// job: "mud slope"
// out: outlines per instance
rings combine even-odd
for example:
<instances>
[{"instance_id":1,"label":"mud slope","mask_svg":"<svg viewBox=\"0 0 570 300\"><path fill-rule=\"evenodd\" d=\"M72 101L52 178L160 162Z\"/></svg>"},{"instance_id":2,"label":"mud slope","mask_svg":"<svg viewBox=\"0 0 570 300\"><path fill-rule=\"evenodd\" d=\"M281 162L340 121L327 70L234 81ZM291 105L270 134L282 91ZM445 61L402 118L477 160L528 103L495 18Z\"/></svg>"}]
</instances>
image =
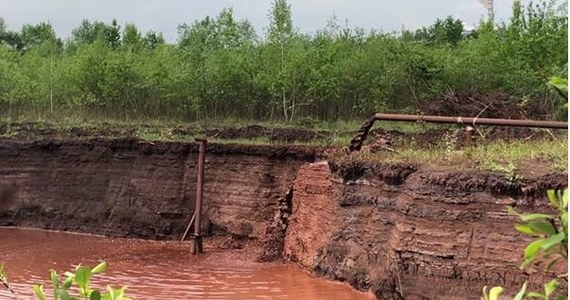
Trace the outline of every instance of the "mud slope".
<instances>
[{"instance_id":1,"label":"mud slope","mask_svg":"<svg viewBox=\"0 0 570 300\"><path fill-rule=\"evenodd\" d=\"M0 225L23 226L94 233L118 236L140 237L158 239L179 239L194 210L195 205L197 145L192 143L157 143L141 142L135 139L111 140L96 139L87 141L49 141L27 142L6 141L0 142L0 190L11 198L0 203ZM206 222L203 226L208 235L227 236L226 243L219 247L243 247L245 242L266 243L272 239L267 233L285 194L302 164L314 159L315 151L308 148L228 145L210 144L208 149L205 184Z\"/></svg>"},{"instance_id":2,"label":"mud slope","mask_svg":"<svg viewBox=\"0 0 570 300\"><path fill-rule=\"evenodd\" d=\"M567 187L567 173L547 174L517 182L510 182L500 175L484 172L454 172L450 170L422 170L419 166L404 164L389 165L341 164L312 163L303 166L294 185L292 214L290 218L285 247L286 258L321 276L347 282L359 290L372 290L379 299L479 299L481 288L485 285L519 286L527 278L534 283L543 283L542 273L532 271L525 276L519 269L520 252L527 240L513 229L514 219L506 213L506 204L516 204L520 210L547 210L547 200L543 197L545 189Z\"/></svg>"}]
</instances>

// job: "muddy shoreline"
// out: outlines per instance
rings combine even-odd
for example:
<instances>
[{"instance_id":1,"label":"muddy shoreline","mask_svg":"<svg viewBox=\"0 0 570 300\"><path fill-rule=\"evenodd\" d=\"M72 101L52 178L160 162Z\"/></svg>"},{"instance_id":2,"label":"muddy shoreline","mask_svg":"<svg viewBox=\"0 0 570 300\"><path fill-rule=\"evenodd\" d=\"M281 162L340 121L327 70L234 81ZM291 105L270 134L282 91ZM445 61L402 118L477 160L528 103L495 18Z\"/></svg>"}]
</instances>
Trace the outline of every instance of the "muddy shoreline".
<instances>
[{"instance_id":1,"label":"muddy shoreline","mask_svg":"<svg viewBox=\"0 0 570 300\"><path fill-rule=\"evenodd\" d=\"M567 173L557 172L530 175L515 181L502 174L474 170L434 169L415 164L398 163L390 164L325 160L325 151L317 147L269 145L210 144L208 148L205 187L205 222L203 226L210 246L222 249L250 249L259 261L285 260L319 276L348 283L358 290L371 291L380 299L478 299L482 285L501 284L512 288L527 279L536 284L545 276L539 272L524 274L518 270L519 252L527 240L513 230L514 219L506 214L505 205L513 204L523 211L547 211L548 202L543 195L547 189L567 187ZM0 185L9 199L0 204L0 226L18 226L82 232L121 237L173 240L179 239L194 210L194 201L197 148L195 143L173 142L145 142L133 138L117 139L98 138L77 140L39 140L0 139Z\"/></svg>"}]
</instances>

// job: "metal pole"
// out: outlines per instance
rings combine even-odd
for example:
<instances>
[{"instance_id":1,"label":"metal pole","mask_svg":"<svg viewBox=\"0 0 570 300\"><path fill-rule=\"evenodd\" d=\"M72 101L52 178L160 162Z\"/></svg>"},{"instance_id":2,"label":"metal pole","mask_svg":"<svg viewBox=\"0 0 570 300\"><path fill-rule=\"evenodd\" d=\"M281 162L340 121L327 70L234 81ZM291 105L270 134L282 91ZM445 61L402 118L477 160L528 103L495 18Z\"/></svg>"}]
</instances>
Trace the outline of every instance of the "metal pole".
<instances>
[{"instance_id":1,"label":"metal pole","mask_svg":"<svg viewBox=\"0 0 570 300\"><path fill-rule=\"evenodd\" d=\"M391 114L377 113L367 119L351 140L349 148L351 152L360 150L367 136L375 121L391 121L414 122L428 122L433 123L456 124L467 126L475 127L479 125L508 126L521 127L535 127L540 128L563 129L568 130L568 123L566 122L527 120L503 119L468 117L431 116L419 115L407 115Z\"/></svg>"},{"instance_id":2,"label":"metal pole","mask_svg":"<svg viewBox=\"0 0 570 300\"><path fill-rule=\"evenodd\" d=\"M194 212L189 223L188 224L182 237L181 238L180 242L183 242L186 238L188 233L189 233L191 226L194 222L196 215L196 211L194 211Z\"/></svg>"},{"instance_id":3,"label":"metal pole","mask_svg":"<svg viewBox=\"0 0 570 300\"><path fill-rule=\"evenodd\" d=\"M203 192L204 174L205 156L207 140L205 139L196 139L199 143L198 171L197 176L196 203L195 217L194 228L194 237L192 250L192 254L195 255L203 252L201 230L201 217Z\"/></svg>"},{"instance_id":4,"label":"metal pole","mask_svg":"<svg viewBox=\"0 0 570 300\"><path fill-rule=\"evenodd\" d=\"M378 113L374 115L377 120L383 120L413 122L419 122L440 123L451 124L468 125L472 126L481 125L507 126L522 127L550 128L555 129L568 129L568 123L566 122L549 121L527 120L503 119L489 118L459 117L437 116L411 115L385 114Z\"/></svg>"},{"instance_id":5,"label":"metal pole","mask_svg":"<svg viewBox=\"0 0 570 300\"><path fill-rule=\"evenodd\" d=\"M474 130L475 129L471 126L466 126L465 131L465 146L467 147L471 146L472 142L472 133Z\"/></svg>"}]
</instances>

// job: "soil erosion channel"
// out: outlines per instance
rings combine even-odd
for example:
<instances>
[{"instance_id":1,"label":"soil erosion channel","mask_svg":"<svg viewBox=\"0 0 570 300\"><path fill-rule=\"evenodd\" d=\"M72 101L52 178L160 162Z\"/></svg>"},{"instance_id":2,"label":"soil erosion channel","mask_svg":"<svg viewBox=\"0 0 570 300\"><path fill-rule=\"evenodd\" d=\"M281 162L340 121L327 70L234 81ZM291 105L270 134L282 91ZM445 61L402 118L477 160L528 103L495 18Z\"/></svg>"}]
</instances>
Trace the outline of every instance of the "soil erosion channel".
<instances>
[{"instance_id":1,"label":"soil erosion channel","mask_svg":"<svg viewBox=\"0 0 570 300\"><path fill-rule=\"evenodd\" d=\"M513 180L504 174L475 170L458 170L442 167L436 169L409 163L388 163L353 161L324 161L318 149L300 146L270 146L210 144L207 151L202 232L206 234L205 245L209 253L198 259L190 258L186 248L165 242L120 241L100 239L86 242L86 249L67 254L48 250L53 244L43 246L25 238L0 253L12 253L3 257L15 280L30 275L34 282L52 266L40 264L51 260L64 270L85 254L86 259L98 259L92 243L103 244L100 258L108 258L114 281L131 285L131 291L150 294L159 293L161 282L183 293L198 292L205 282L193 284L188 278L201 274L213 290L250 296L253 288L261 296L272 298L276 290L290 298L311 299L330 289L327 299L344 298L340 288L312 281L292 269L273 263L287 261L317 276L348 283L357 290L373 292L378 299L478 299L483 285L501 285L514 289L527 279L537 287L546 277L538 270L524 274L519 269L520 255L519 251L528 241L513 229L514 218L506 213L506 205L516 205L519 211L547 211L548 203L544 196L547 189L567 187L567 173L535 170ZM0 188L7 199L0 207L0 226L28 227L160 240L178 240L195 210L197 144L177 142L146 142L135 139L33 140L0 140ZM16 269L28 261L38 261L31 274L10 269L11 259L16 260ZM225 249L239 249L247 258L236 259L230 254ZM249 285L249 291L236 287L236 281ZM169 256L162 263L157 253ZM263 265L251 261L274 262ZM301 291L315 294L302 296ZM211 294L213 298L226 296Z\"/></svg>"}]
</instances>

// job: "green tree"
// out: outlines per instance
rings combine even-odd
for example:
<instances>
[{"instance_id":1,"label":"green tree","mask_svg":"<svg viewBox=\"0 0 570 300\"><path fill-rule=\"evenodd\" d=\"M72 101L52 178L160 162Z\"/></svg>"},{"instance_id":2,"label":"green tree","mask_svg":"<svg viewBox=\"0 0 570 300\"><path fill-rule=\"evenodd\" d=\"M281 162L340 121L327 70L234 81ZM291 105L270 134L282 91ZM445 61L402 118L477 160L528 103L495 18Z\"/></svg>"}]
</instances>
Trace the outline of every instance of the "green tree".
<instances>
[{"instance_id":1,"label":"green tree","mask_svg":"<svg viewBox=\"0 0 570 300\"><path fill-rule=\"evenodd\" d=\"M137 51L141 49L143 45L143 39L140 33L135 24L126 24L124 29L123 31L122 40L121 40L123 47L124 47L130 50Z\"/></svg>"},{"instance_id":2,"label":"green tree","mask_svg":"<svg viewBox=\"0 0 570 300\"><path fill-rule=\"evenodd\" d=\"M450 45L455 46L463 39L463 30L464 32L463 22L459 19L455 19L449 15L445 20L437 19L434 24L426 28L425 27L416 31L414 39L426 42L430 45L441 45L446 44Z\"/></svg>"},{"instance_id":3,"label":"green tree","mask_svg":"<svg viewBox=\"0 0 570 300\"><path fill-rule=\"evenodd\" d=\"M267 32L267 45L265 53L265 66L267 69L263 79L270 93L276 98L280 99L282 114L286 121L295 117L291 110L295 107L294 101L295 97L294 93L295 75L292 61L294 44L295 43L295 50L301 50L299 39L296 39L296 33L294 30L292 21L291 8L286 0L275 0L272 4L269 14L270 23ZM271 109L273 115L274 105L272 102Z\"/></svg>"},{"instance_id":4,"label":"green tree","mask_svg":"<svg viewBox=\"0 0 570 300\"><path fill-rule=\"evenodd\" d=\"M88 20L83 20L80 26L72 31L72 35L71 42L81 45L94 43L98 39L103 40L109 47L115 48L119 46L121 41L120 27L115 18L109 25L102 22L94 21L96 22L91 22Z\"/></svg>"},{"instance_id":5,"label":"green tree","mask_svg":"<svg viewBox=\"0 0 570 300\"><path fill-rule=\"evenodd\" d=\"M165 44L165 40L162 34L154 31L148 31L143 38L142 41L145 47L152 50L156 48L160 45L164 45Z\"/></svg>"},{"instance_id":6,"label":"green tree","mask_svg":"<svg viewBox=\"0 0 570 300\"><path fill-rule=\"evenodd\" d=\"M27 24L23 26L20 34L22 41L24 45L24 50L28 50L39 47L45 43L49 43L54 45L58 47L62 46L62 42L57 37L53 28L51 24L47 23L42 23L35 25Z\"/></svg>"},{"instance_id":7,"label":"green tree","mask_svg":"<svg viewBox=\"0 0 570 300\"><path fill-rule=\"evenodd\" d=\"M0 44L4 44L10 46L14 49L20 51L24 49L25 45L19 32L12 31L8 30L7 26L4 19L0 17Z\"/></svg>"}]
</instances>

